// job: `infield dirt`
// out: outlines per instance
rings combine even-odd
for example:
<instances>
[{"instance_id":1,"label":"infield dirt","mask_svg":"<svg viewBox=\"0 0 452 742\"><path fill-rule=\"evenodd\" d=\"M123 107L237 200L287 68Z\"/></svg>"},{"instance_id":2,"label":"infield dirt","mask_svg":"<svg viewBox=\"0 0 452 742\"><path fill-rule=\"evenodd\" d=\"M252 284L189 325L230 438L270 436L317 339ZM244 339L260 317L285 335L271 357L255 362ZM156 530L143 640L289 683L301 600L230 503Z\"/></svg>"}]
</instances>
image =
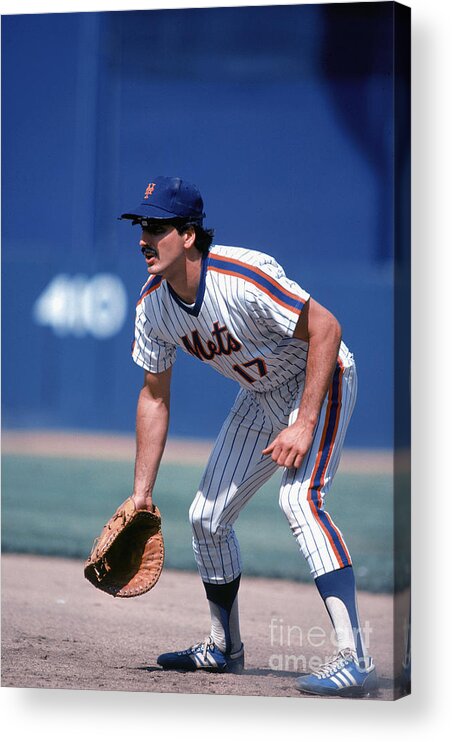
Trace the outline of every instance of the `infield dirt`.
<instances>
[{"instance_id":1,"label":"infield dirt","mask_svg":"<svg viewBox=\"0 0 452 742\"><path fill-rule=\"evenodd\" d=\"M133 599L115 599L94 589L84 578L82 562L60 558L5 554L2 558L2 687L12 687L139 691L150 693L222 694L226 695L303 697L295 688L294 680L318 659L334 653L328 618L314 586L286 581L243 577L240 597L242 634L246 651L246 669L242 675L163 672L155 662L160 652L185 648L204 638L209 628L208 609L198 574L164 570L160 581L150 593ZM380 683L377 699L390 700L394 697L393 598L389 595L379 595L361 592L359 602L362 623L368 627L371 652L377 665ZM396 646L403 647L400 635Z\"/></svg>"}]
</instances>

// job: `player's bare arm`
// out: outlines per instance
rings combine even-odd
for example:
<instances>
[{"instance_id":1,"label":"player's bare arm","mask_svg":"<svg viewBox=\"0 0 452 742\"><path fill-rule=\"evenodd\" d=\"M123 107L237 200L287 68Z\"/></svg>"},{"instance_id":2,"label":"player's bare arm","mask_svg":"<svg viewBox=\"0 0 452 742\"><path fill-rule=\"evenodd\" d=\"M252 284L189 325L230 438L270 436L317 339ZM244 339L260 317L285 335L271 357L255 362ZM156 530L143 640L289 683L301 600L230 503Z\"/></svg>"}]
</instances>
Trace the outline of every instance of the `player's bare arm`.
<instances>
[{"instance_id":1,"label":"player's bare arm","mask_svg":"<svg viewBox=\"0 0 452 742\"><path fill-rule=\"evenodd\" d=\"M309 343L305 385L296 421L278 435L272 443L263 452L264 456L271 454L273 460L281 466L298 468L311 446L321 407L329 387L336 364L341 340L341 328L337 320L327 309L311 298L307 303L301 313L293 337Z\"/></svg>"},{"instance_id":2,"label":"player's bare arm","mask_svg":"<svg viewBox=\"0 0 452 742\"><path fill-rule=\"evenodd\" d=\"M133 497L137 508L152 509L152 492L166 442L169 422L171 367L168 370L160 373L145 372L144 383L139 395L137 407L136 422L136 452Z\"/></svg>"}]
</instances>

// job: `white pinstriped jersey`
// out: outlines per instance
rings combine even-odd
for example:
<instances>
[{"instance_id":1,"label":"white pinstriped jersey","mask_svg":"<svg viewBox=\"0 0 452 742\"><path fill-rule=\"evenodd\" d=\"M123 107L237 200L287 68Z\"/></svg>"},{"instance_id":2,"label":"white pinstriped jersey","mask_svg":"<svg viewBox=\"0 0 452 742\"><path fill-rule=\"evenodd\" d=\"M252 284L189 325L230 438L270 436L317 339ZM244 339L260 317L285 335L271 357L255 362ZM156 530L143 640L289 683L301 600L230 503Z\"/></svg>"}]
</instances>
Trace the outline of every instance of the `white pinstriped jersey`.
<instances>
[{"instance_id":1,"label":"white pinstriped jersey","mask_svg":"<svg viewBox=\"0 0 452 742\"><path fill-rule=\"evenodd\" d=\"M261 252L235 247L215 245L203 259L199 286L195 303L191 306L183 303L168 283L159 276L152 276L142 289L136 312L135 335L133 358L138 365L153 373L162 372L174 363L177 347L210 365L225 376L236 380L244 387L263 392L275 389L296 376L302 381L306 365L308 344L292 337L300 314L310 295L295 282L288 279L280 265L271 257Z\"/></svg>"},{"instance_id":2,"label":"white pinstriped jersey","mask_svg":"<svg viewBox=\"0 0 452 742\"><path fill-rule=\"evenodd\" d=\"M133 357L136 363L151 372L161 372L173 365L178 347L238 382L242 387L218 436L197 493L190 509L194 554L203 582L222 584L235 580L242 571L240 551L233 525L243 507L278 468L277 463L261 453L279 433L296 419L303 391L308 344L293 338L295 326L310 295L295 282L288 279L280 265L270 256L257 251L217 245L203 258L201 276L195 304L187 307L160 276L151 277L143 288L137 307ZM280 493L280 504L314 577L352 564L342 534L322 505L338 465L346 431L356 398L356 377L353 356L342 342L336 368L316 426L312 445L300 468L284 470Z\"/></svg>"}]
</instances>

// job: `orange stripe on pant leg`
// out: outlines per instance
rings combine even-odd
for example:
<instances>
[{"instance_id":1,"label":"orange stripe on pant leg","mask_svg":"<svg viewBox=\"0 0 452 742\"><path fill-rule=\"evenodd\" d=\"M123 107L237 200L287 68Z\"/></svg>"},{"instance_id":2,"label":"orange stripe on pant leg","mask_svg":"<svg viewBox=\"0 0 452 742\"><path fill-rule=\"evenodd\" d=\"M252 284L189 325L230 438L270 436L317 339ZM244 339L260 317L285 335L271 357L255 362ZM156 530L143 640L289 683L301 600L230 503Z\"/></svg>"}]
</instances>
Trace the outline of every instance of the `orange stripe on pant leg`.
<instances>
[{"instance_id":1,"label":"orange stripe on pant leg","mask_svg":"<svg viewBox=\"0 0 452 742\"><path fill-rule=\"evenodd\" d=\"M336 438L340 415L340 412L342 404L342 382L344 370L343 365L338 357L338 363L340 367L338 387L337 414L331 442L328 453L323 470L321 475L320 482L320 488L323 488L324 484L325 476L326 472L331 456L334 444ZM332 384L331 386L331 395L332 393ZM326 436L326 430L325 433Z\"/></svg>"},{"instance_id":2,"label":"orange stripe on pant leg","mask_svg":"<svg viewBox=\"0 0 452 742\"><path fill-rule=\"evenodd\" d=\"M323 469L320 481L320 489L323 489L326 472L333 450L338 428L340 416L340 412L342 405L342 384L344 372L344 367L342 362L339 357L337 360L340 367L338 390L337 415L331 443L325 464ZM342 538L340 533L327 512L324 511L325 515L328 519L329 523L336 533L341 545L348 557L350 562L352 561L348 550ZM323 497L322 500L323 505Z\"/></svg>"},{"instance_id":3,"label":"orange stripe on pant leg","mask_svg":"<svg viewBox=\"0 0 452 742\"><path fill-rule=\"evenodd\" d=\"M338 412L335 427L333 432L332 441L325 465L321 477L321 489L324 485L326 472L332 453L337 432L342 404L342 384L344 372L344 367L342 362L339 357L337 360L340 367L338 398ZM328 513L324 511L325 515L334 531L335 531L343 549L347 556L351 564L351 558L345 543L342 538L340 533ZM323 503L323 497L322 499L322 505Z\"/></svg>"},{"instance_id":4,"label":"orange stripe on pant leg","mask_svg":"<svg viewBox=\"0 0 452 742\"><path fill-rule=\"evenodd\" d=\"M343 363L338 359L340 370L338 390L337 415L331 441L325 463L322 472L318 488L313 486L321 461L330 419L333 401L332 397L333 393L333 381L331 384L329 390L328 402L320 447L317 455L315 466L310 481L310 485L308 489L308 499L311 511L325 534L341 568L345 565L330 534L320 518L318 512L317 507L312 498L312 491L317 492L317 499L321 499L320 491L324 484L324 480L327 468L334 446L339 422L342 392ZM334 531L345 553L350 558L349 553L338 530L331 520L329 514L323 511Z\"/></svg>"}]
</instances>

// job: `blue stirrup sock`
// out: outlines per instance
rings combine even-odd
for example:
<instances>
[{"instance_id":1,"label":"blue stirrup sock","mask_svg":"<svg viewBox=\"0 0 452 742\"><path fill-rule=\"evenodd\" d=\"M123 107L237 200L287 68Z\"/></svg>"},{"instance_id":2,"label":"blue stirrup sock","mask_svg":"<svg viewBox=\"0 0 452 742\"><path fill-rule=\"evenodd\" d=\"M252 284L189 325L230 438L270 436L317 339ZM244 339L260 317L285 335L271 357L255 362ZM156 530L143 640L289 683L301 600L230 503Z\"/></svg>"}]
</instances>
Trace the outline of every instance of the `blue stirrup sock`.
<instances>
[{"instance_id":1,"label":"blue stirrup sock","mask_svg":"<svg viewBox=\"0 0 452 742\"><path fill-rule=\"evenodd\" d=\"M356 598L356 589L353 569L350 565L343 568L326 573L315 579L316 585L325 605L335 630L338 650L349 648L355 652L359 662L367 657L367 651L364 644L359 619Z\"/></svg>"},{"instance_id":2,"label":"blue stirrup sock","mask_svg":"<svg viewBox=\"0 0 452 742\"><path fill-rule=\"evenodd\" d=\"M241 577L240 575L231 582L224 584L216 584L203 582L209 604L211 619L211 634L214 641L219 649L229 654L240 650L242 644L240 635L238 609L238 591Z\"/></svg>"}]
</instances>

